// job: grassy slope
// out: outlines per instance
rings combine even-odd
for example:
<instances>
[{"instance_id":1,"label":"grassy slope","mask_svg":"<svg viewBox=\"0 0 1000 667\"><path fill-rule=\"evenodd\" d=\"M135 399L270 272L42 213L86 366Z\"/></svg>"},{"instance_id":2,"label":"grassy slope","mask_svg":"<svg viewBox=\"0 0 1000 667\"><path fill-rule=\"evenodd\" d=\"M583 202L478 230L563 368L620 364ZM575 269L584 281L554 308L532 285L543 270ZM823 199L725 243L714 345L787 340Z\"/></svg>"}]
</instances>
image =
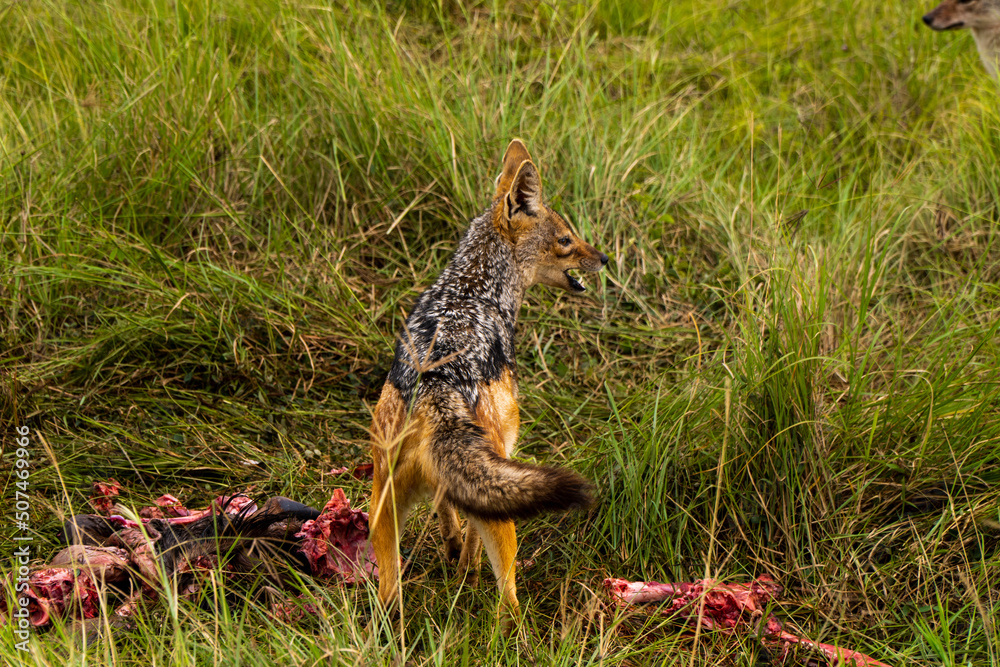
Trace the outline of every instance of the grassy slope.
<instances>
[{"instance_id":1,"label":"grassy slope","mask_svg":"<svg viewBox=\"0 0 1000 667\"><path fill-rule=\"evenodd\" d=\"M601 502L589 517L550 517L523 526L521 556L536 562L520 576L531 650L492 636L490 585L457 593L438 563L426 512L410 525L414 579L407 584L408 645L363 644L360 635L371 606L370 591L322 591L324 614L310 625L274 626L261 613L233 610L214 617L180 604L152 611L145 626L83 652L50 634L34 643L35 663L197 664L372 663L403 652L419 664L656 664L755 664L755 645L703 634L697 644L674 625L616 618L594 596L602 576L684 580L710 573L739 581L768 571L790 588L780 613L817 639L855 646L894 664L994 665L997 660L1000 406L998 367L1000 128L996 86L983 76L969 34L940 35L915 27L923 7L870 2L695 2L479 5L391 3L387 6L149 0L111 4L15 3L0 10L0 337L0 416L32 426L39 554L51 553L59 513L82 505L89 481L114 475L128 484L136 503L169 491L198 504L224 488L247 485L321 505L338 484L363 504L367 488L322 472L363 458L368 409L376 399L402 313L444 264L467 220L485 205L503 148L513 135L525 138L541 166L548 197L614 261L586 297L559 295L538 287L522 312L519 366L524 397L522 457L573 464L598 482ZM11 428L4 426L3 456L12 457ZM0 655L18 660L5 634Z\"/></svg>"}]
</instances>

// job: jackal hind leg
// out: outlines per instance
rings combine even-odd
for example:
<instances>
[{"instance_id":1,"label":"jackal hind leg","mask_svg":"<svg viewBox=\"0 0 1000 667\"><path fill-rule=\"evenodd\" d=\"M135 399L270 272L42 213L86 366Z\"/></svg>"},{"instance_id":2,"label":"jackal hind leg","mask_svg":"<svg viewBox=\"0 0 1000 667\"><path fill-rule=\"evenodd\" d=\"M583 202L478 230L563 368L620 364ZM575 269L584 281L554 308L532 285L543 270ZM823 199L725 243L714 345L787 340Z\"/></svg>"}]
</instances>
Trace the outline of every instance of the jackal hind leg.
<instances>
[{"instance_id":1,"label":"jackal hind leg","mask_svg":"<svg viewBox=\"0 0 1000 667\"><path fill-rule=\"evenodd\" d=\"M499 613L502 632L508 637L514 629L519 619L519 606L516 594L515 573L515 561L517 545L514 521L487 521L470 517L470 525L474 526L480 535L495 574L500 598Z\"/></svg>"},{"instance_id":2,"label":"jackal hind leg","mask_svg":"<svg viewBox=\"0 0 1000 667\"><path fill-rule=\"evenodd\" d=\"M398 494L389 480L376 472L373 480L372 501L369 509L370 521L370 537L379 570L379 585L378 598L383 609L389 614L398 613L400 624L399 632L402 633L402 621L400 593L401 586L399 540L413 501L408 495Z\"/></svg>"}]
</instances>

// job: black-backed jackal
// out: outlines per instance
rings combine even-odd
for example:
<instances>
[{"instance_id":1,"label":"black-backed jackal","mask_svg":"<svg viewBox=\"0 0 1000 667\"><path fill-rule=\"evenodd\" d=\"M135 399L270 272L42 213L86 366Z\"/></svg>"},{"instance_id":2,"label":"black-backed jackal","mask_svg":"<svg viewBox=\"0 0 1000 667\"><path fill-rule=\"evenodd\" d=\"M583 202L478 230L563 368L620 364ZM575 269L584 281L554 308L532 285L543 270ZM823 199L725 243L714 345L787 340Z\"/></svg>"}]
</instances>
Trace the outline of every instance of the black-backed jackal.
<instances>
[{"instance_id":1,"label":"black-backed jackal","mask_svg":"<svg viewBox=\"0 0 1000 667\"><path fill-rule=\"evenodd\" d=\"M448 558L458 557L460 573L476 572L484 545L501 595L505 631L511 630L519 612L515 586L515 519L589 505L588 482L569 469L529 465L509 460L518 437L519 420L514 341L515 325L526 289L539 283L579 293L585 289L569 271L598 272L609 258L576 236L561 216L543 203L539 173L522 141L514 140L507 148L491 205L472 221L452 259L433 285L418 297L395 349L395 358L374 413L371 432L374 473L371 507L371 538L380 572L379 600L390 609L399 595L399 538L411 506L423 498L432 498ZM464 541L456 510L460 510L470 518Z\"/></svg>"}]
</instances>

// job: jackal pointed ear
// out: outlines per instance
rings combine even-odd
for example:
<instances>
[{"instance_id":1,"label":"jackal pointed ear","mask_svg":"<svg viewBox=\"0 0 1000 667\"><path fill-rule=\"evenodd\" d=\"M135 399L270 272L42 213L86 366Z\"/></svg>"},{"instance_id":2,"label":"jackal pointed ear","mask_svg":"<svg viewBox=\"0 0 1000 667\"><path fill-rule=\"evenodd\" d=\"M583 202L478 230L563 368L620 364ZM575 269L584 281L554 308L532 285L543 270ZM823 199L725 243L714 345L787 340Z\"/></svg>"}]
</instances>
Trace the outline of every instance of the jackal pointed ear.
<instances>
[{"instance_id":1,"label":"jackal pointed ear","mask_svg":"<svg viewBox=\"0 0 1000 667\"><path fill-rule=\"evenodd\" d=\"M505 194L509 191L515 175L523 162L528 161L532 159L522 140L514 138L508 146L504 154L502 161L502 171L496 181L497 188L494 196L498 197Z\"/></svg>"},{"instance_id":2,"label":"jackal pointed ear","mask_svg":"<svg viewBox=\"0 0 1000 667\"><path fill-rule=\"evenodd\" d=\"M542 208L541 193L541 181L536 167L530 160L526 160L521 163L513 177L510 189L504 199L504 216L509 220L518 210L532 216L538 214Z\"/></svg>"}]
</instances>

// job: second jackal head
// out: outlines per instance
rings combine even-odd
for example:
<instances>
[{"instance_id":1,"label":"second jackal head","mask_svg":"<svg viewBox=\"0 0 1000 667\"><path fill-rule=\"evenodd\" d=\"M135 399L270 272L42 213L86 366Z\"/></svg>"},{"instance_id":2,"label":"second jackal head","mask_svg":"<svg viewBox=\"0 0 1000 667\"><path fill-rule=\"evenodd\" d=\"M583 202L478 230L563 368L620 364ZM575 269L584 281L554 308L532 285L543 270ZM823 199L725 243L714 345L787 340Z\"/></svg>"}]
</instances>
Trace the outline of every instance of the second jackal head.
<instances>
[{"instance_id":1,"label":"second jackal head","mask_svg":"<svg viewBox=\"0 0 1000 667\"><path fill-rule=\"evenodd\" d=\"M934 9L923 17L923 21L934 30L948 30L961 28L982 29L995 29L1000 27L1000 0L945 0Z\"/></svg>"},{"instance_id":2,"label":"second jackal head","mask_svg":"<svg viewBox=\"0 0 1000 667\"><path fill-rule=\"evenodd\" d=\"M1000 0L945 0L934 9L923 17L923 22L933 29L938 31L968 28L972 32L983 63L993 76L1000 76Z\"/></svg>"},{"instance_id":3,"label":"second jackal head","mask_svg":"<svg viewBox=\"0 0 1000 667\"><path fill-rule=\"evenodd\" d=\"M609 261L607 256L576 236L565 219L542 201L542 189L539 173L523 143L515 138L504 153L502 172L497 179L493 223L498 232L514 245L516 263L523 276L525 288L538 283L582 293L586 289L570 272L576 270L596 273Z\"/></svg>"}]
</instances>

